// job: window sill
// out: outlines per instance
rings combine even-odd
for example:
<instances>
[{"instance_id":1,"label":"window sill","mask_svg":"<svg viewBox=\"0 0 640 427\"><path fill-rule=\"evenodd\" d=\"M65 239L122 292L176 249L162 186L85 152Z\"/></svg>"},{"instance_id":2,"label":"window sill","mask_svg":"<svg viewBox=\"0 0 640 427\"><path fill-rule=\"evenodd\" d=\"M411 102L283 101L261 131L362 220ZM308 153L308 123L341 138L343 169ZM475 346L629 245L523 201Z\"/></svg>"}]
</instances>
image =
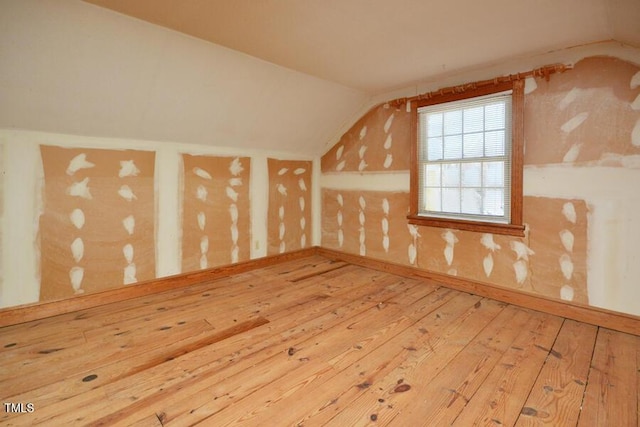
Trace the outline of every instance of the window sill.
<instances>
[{"instance_id":1,"label":"window sill","mask_svg":"<svg viewBox=\"0 0 640 427\"><path fill-rule=\"evenodd\" d=\"M413 215L407 215L408 223L416 225L446 228L485 233L499 234L520 237L524 237L525 225L502 224L462 220L428 217Z\"/></svg>"}]
</instances>

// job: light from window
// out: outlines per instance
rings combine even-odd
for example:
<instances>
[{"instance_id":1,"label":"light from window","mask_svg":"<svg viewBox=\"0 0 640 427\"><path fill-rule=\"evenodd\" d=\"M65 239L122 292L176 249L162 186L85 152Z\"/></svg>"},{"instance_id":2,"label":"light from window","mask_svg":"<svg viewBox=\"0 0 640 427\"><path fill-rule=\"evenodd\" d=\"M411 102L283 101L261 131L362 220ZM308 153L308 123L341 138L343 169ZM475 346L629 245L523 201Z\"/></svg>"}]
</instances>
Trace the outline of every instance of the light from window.
<instances>
[{"instance_id":1,"label":"light from window","mask_svg":"<svg viewBox=\"0 0 640 427\"><path fill-rule=\"evenodd\" d=\"M418 147L418 215L445 218L510 224L511 174L511 91L480 97L422 107L418 109L419 138Z\"/></svg>"}]
</instances>

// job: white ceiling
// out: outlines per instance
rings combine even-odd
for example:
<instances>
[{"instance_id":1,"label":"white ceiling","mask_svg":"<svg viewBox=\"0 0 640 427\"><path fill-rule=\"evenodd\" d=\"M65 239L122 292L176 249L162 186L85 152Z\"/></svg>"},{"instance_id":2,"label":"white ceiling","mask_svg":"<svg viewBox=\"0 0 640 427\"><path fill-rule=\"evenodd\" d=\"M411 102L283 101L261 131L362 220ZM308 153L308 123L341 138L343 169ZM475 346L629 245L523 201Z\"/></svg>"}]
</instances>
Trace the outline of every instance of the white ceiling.
<instances>
[{"instance_id":1,"label":"white ceiling","mask_svg":"<svg viewBox=\"0 0 640 427\"><path fill-rule=\"evenodd\" d=\"M377 94L457 71L489 65L519 56L530 55L611 39L640 47L640 0L451 0L445 1L423 0L84 0L92 3L218 44L288 68L373 94Z\"/></svg>"},{"instance_id":2,"label":"white ceiling","mask_svg":"<svg viewBox=\"0 0 640 427\"><path fill-rule=\"evenodd\" d=\"M565 48L607 40L618 40L640 57L640 0L344 0L0 0L0 128L159 142L163 141L229 148L235 152L258 150L314 157L327 151L372 104L441 87L529 69L553 62L572 61L570 51L589 50L601 44L575 49Z\"/></svg>"}]
</instances>

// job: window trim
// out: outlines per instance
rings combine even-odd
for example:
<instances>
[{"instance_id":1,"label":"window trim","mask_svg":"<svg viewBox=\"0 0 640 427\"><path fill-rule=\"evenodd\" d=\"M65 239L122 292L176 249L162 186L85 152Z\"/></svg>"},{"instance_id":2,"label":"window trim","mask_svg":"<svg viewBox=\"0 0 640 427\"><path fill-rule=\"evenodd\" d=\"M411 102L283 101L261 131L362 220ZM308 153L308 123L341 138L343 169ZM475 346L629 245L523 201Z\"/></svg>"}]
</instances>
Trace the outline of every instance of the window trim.
<instances>
[{"instance_id":1,"label":"window trim","mask_svg":"<svg viewBox=\"0 0 640 427\"><path fill-rule=\"evenodd\" d=\"M524 229L522 209L523 201L523 168L524 146L524 79L514 80L455 93L441 94L425 99L419 99L411 101L411 128L410 163L410 209L407 218L410 224L472 231L524 237ZM419 176L418 169L419 165L418 156L418 109L422 107L487 95L512 90L512 105L511 190L510 224L503 224L491 222L457 219L452 219L419 215L418 197Z\"/></svg>"}]
</instances>

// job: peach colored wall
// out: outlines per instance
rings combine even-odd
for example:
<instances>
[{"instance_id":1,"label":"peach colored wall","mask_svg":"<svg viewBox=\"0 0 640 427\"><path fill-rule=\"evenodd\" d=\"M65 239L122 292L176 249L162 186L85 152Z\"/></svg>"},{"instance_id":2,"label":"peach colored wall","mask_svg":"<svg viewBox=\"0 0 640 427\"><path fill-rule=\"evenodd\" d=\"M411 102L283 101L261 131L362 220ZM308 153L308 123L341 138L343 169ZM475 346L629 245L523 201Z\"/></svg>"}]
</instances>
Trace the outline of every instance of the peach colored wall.
<instances>
[{"instance_id":1,"label":"peach colored wall","mask_svg":"<svg viewBox=\"0 0 640 427\"><path fill-rule=\"evenodd\" d=\"M409 169L409 160L406 154L409 150L410 138L410 130L409 126L410 114L406 108L393 108L385 104L377 107L368 112L360 119L342 137L321 159L322 172L336 171L340 172L355 171L359 172L377 170L395 171Z\"/></svg>"},{"instance_id":2,"label":"peach colored wall","mask_svg":"<svg viewBox=\"0 0 640 427\"><path fill-rule=\"evenodd\" d=\"M73 149L42 145L41 151L44 174L44 209L40 218L41 280L40 300L60 299L82 293L97 291L155 278L154 221L154 152L126 150Z\"/></svg>"},{"instance_id":3,"label":"peach colored wall","mask_svg":"<svg viewBox=\"0 0 640 427\"><path fill-rule=\"evenodd\" d=\"M191 271L248 260L250 256L251 239L250 196L250 157L230 157L196 156L183 154L184 178L183 205L182 271Z\"/></svg>"},{"instance_id":4,"label":"peach colored wall","mask_svg":"<svg viewBox=\"0 0 640 427\"><path fill-rule=\"evenodd\" d=\"M312 161L301 161L281 160L268 158L269 183L268 237L268 254L273 255L311 246L311 191Z\"/></svg>"},{"instance_id":5,"label":"peach colored wall","mask_svg":"<svg viewBox=\"0 0 640 427\"><path fill-rule=\"evenodd\" d=\"M591 303L608 308L639 314L640 308L624 303L638 292L631 284L638 280L620 274L623 284L604 280L607 260L594 255L616 246L611 239L618 239L640 251L636 241L627 243L628 235L604 235L600 229L613 221L623 224L627 222L630 209L618 211L619 218L604 217L612 211L603 195L589 190L589 183L575 183L574 172L592 166L594 187L613 181L610 168L627 168L638 181L610 191L633 195L640 177L640 72L638 65L611 57L590 57L577 62L573 70L552 77L548 82L543 79L528 79L525 100L525 177L524 220L527 226L525 238L408 225L406 220L409 198L407 180L396 179L395 191L378 191L369 184L377 174L388 172L381 160L387 134L402 135L402 150L393 156L394 164L408 173L409 149L409 122L404 106L395 111L383 105L373 109L355 124L322 158L323 187L322 192L322 245L329 248L415 266L435 272L457 276L579 303ZM381 213L366 211L382 199L393 200L390 204L389 252L380 246ZM361 169L357 166L361 152L378 154ZM555 176L562 177L562 182L545 182L547 168L552 166ZM619 258L632 258L634 253L617 253ZM392 113L394 117L391 127L386 125Z\"/></svg>"}]
</instances>

